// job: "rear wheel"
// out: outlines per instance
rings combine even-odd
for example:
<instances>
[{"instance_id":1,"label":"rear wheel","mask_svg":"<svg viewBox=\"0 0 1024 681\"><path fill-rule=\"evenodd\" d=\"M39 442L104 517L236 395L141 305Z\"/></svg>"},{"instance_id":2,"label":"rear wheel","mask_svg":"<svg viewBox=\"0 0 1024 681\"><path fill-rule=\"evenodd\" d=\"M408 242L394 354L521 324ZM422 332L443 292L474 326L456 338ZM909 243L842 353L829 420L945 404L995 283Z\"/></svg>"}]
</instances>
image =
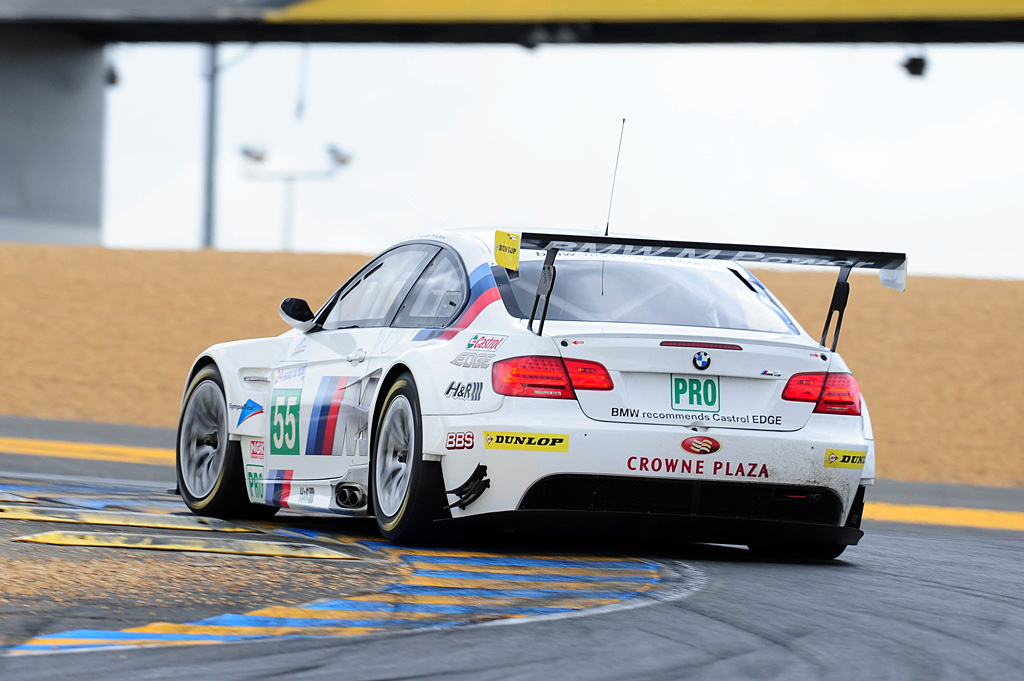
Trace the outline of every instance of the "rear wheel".
<instances>
[{"instance_id":1,"label":"rear wheel","mask_svg":"<svg viewBox=\"0 0 1024 681\"><path fill-rule=\"evenodd\" d=\"M396 543L419 543L429 540L432 535L432 521L439 516L444 498L443 482L439 463L422 460L422 430L418 394L412 376L406 372L397 378L388 391L376 427L376 442L372 464L373 505L378 527L384 537Z\"/></svg>"},{"instance_id":2,"label":"rear wheel","mask_svg":"<svg viewBox=\"0 0 1024 681\"><path fill-rule=\"evenodd\" d=\"M847 546L843 544L804 544L752 544L748 545L749 550L758 557L780 559L832 560L839 557L845 550Z\"/></svg>"},{"instance_id":3,"label":"rear wheel","mask_svg":"<svg viewBox=\"0 0 1024 681\"><path fill-rule=\"evenodd\" d=\"M187 506L196 514L221 518L270 518L278 511L277 507L253 504L249 501L244 478L240 443L229 439L227 406L220 374L215 366L209 365L200 370L189 384L178 428L176 470L178 488Z\"/></svg>"}]
</instances>

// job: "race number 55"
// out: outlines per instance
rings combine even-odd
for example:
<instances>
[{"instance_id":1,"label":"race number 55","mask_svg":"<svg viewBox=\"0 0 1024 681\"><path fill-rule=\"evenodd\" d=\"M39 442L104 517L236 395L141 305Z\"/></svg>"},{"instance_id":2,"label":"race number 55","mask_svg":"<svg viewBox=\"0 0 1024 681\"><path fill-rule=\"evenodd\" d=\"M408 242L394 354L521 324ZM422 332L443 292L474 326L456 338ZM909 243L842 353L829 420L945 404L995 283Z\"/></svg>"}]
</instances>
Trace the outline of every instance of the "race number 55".
<instances>
[{"instance_id":1,"label":"race number 55","mask_svg":"<svg viewBox=\"0 0 1024 681\"><path fill-rule=\"evenodd\" d=\"M298 455L300 398L301 394L301 389L282 389L273 391L271 410L271 455Z\"/></svg>"}]
</instances>

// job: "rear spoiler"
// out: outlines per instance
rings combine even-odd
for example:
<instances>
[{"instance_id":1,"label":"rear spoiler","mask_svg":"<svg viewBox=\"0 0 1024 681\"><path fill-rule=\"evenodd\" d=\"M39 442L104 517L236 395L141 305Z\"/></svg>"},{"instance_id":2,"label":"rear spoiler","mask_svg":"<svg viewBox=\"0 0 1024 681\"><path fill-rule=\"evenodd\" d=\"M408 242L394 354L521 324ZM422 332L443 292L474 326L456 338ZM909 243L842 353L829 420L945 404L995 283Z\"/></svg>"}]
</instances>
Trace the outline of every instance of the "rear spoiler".
<instances>
[{"instance_id":1,"label":"rear spoiler","mask_svg":"<svg viewBox=\"0 0 1024 681\"><path fill-rule=\"evenodd\" d=\"M734 261L744 265L762 264L804 266L828 266L853 269L878 269L883 286L901 291L905 290L907 257L902 253L856 251L696 242L685 242L597 236L573 236L538 233L522 233L519 247L528 250L545 250L556 248L561 251L653 256L671 258Z\"/></svg>"},{"instance_id":2,"label":"rear spoiler","mask_svg":"<svg viewBox=\"0 0 1024 681\"><path fill-rule=\"evenodd\" d=\"M878 270L881 282L884 286L900 291L905 291L907 256L903 253L840 250L697 242L687 242L589 235L562 235L524 232L520 235L496 232L496 255L503 251L497 261L510 270L518 267L518 249L549 251L545 266L553 264L554 255L559 251L616 254L688 259L733 261L745 266L759 264L797 266L836 267L840 269L820 342L824 347L834 313L839 313L831 346L835 350L843 316L849 295L848 275L855 270ZM537 297L550 294L550 284L543 275ZM510 258L508 252L509 238L518 248ZM541 292L540 288L547 288L546 292Z\"/></svg>"}]
</instances>

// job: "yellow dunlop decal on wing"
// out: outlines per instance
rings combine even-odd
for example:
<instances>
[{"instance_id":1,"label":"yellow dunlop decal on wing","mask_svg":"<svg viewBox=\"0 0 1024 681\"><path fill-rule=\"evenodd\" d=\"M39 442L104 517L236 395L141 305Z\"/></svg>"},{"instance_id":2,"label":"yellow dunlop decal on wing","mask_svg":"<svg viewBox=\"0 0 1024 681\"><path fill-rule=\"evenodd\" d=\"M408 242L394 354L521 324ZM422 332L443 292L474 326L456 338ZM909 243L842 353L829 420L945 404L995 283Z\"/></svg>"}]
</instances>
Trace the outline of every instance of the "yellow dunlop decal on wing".
<instances>
[{"instance_id":1,"label":"yellow dunlop decal on wing","mask_svg":"<svg viewBox=\"0 0 1024 681\"><path fill-rule=\"evenodd\" d=\"M569 434L561 434L524 433L512 432L492 432L484 431L485 449L492 449L559 452L568 452Z\"/></svg>"},{"instance_id":2,"label":"yellow dunlop decal on wing","mask_svg":"<svg viewBox=\"0 0 1024 681\"><path fill-rule=\"evenodd\" d=\"M495 232L495 241L494 252L497 265L513 271L518 270L519 258L519 235L499 230Z\"/></svg>"},{"instance_id":3,"label":"yellow dunlop decal on wing","mask_svg":"<svg viewBox=\"0 0 1024 681\"><path fill-rule=\"evenodd\" d=\"M861 451L852 451L827 449L824 463L825 467L856 469L863 469L866 457L866 453Z\"/></svg>"}]
</instances>

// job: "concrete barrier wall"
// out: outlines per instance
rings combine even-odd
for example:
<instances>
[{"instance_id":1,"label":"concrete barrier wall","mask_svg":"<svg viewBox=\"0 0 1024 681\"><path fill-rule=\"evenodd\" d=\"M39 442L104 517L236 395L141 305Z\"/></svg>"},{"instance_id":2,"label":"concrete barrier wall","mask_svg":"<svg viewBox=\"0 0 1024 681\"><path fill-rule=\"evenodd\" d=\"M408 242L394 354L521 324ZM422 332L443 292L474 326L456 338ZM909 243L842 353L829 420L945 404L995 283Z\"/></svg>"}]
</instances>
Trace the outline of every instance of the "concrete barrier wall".
<instances>
[{"instance_id":1,"label":"concrete barrier wall","mask_svg":"<svg viewBox=\"0 0 1024 681\"><path fill-rule=\"evenodd\" d=\"M104 107L104 47L52 32L0 27L0 240L99 243L102 199Z\"/></svg>"}]
</instances>

